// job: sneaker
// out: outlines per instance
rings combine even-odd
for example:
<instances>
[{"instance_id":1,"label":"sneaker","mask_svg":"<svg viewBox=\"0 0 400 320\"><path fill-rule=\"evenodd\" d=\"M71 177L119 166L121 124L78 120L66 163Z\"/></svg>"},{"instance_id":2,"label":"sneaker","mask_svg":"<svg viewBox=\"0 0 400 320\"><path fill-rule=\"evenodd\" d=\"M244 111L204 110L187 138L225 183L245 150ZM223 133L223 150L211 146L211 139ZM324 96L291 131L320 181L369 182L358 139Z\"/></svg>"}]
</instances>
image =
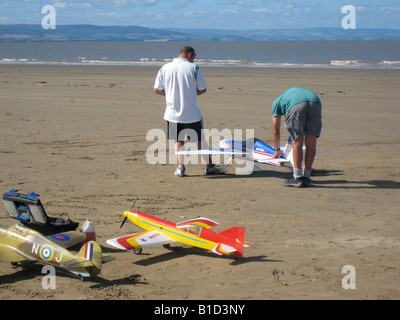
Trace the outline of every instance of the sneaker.
<instances>
[{"instance_id":1,"label":"sneaker","mask_svg":"<svg viewBox=\"0 0 400 320\"><path fill-rule=\"evenodd\" d=\"M305 178L304 177L300 177L295 179L296 178L292 177L287 181L282 184L287 187L295 187L300 188L307 187L305 182Z\"/></svg>"},{"instance_id":2,"label":"sneaker","mask_svg":"<svg viewBox=\"0 0 400 320\"><path fill-rule=\"evenodd\" d=\"M218 167L214 164L211 166L206 166L205 171L205 175L213 175L223 174L227 172L228 171L226 167Z\"/></svg>"},{"instance_id":3,"label":"sneaker","mask_svg":"<svg viewBox=\"0 0 400 320\"><path fill-rule=\"evenodd\" d=\"M304 177L303 176L304 182L304 187L310 187L312 186L310 178Z\"/></svg>"},{"instance_id":4,"label":"sneaker","mask_svg":"<svg viewBox=\"0 0 400 320\"><path fill-rule=\"evenodd\" d=\"M185 167L179 168L181 167L178 167L175 172L174 174L177 176L181 177L185 176Z\"/></svg>"}]
</instances>

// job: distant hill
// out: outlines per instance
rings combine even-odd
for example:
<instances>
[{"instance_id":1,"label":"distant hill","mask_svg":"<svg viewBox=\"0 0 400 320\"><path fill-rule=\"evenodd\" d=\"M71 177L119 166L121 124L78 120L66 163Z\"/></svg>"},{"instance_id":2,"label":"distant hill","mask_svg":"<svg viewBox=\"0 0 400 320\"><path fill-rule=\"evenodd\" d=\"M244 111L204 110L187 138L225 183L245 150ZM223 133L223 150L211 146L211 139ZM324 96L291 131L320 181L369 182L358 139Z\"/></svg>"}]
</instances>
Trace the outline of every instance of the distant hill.
<instances>
[{"instance_id":1,"label":"distant hill","mask_svg":"<svg viewBox=\"0 0 400 320\"><path fill-rule=\"evenodd\" d=\"M28 25L20 24L18 25L0 25L0 42L23 42L54 41L58 42L63 41L278 41L301 40L400 40L400 30L392 29L365 29L345 30L341 28L288 29L266 30L231 30L209 29L157 29L134 26L106 26L84 25L57 25L56 29L52 29L44 30L41 25Z\"/></svg>"},{"instance_id":2,"label":"distant hill","mask_svg":"<svg viewBox=\"0 0 400 320\"><path fill-rule=\"evenodd\" d=\"M267 41L312 40L400 40L400 30L390 29L381 29L377 28L373 29L366 29L345 30L341 28L314 28L310 29L287 29L253 30L226 30L192 29L164 29L170 31L182 32L188 34L193 38L200 37L213 41Z\"/></svg>"},{"instance_id":3,"label":"distant hill","mask_svg":"<svg viewBox=\"0 0 400 320\"><path fill-rule=\"evenodd\" d=\"M156 40L165 39L170 41L179 40L184 40L188 37L185 33L181 33L172 31L147 28L135 26L130 27L112 26L77 25L57 25L55 29L44 30L41 25L0 25L0 42L10 41L15 42L38 41L120 41L135 41Z\"/></svg>"}]
</instances>

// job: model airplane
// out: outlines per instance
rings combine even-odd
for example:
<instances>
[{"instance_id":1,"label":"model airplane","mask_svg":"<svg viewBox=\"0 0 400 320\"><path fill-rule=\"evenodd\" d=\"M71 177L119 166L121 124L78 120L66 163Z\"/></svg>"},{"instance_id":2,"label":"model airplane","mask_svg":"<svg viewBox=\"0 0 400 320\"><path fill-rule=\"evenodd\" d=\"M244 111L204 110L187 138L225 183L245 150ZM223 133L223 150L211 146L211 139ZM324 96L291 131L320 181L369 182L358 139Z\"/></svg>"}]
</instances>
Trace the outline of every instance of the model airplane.
<instances>
[{"instance_id":1,"label":"model airplane","mask_svg":"<svg viewBox=\"0 0 400 320\"><path fill-rule=\"evenodd\" d=\"M201 217L175 224L137 211L124 211L125 218L121 226L125 223L126 219L128 219L147 232L139 233L107 240L108 244L123 250L134 250L135 253L140 254L144 248L161 245L165 246L175 242L179 242L185 244L209 250L219 255L225 254L228 255L233 255L237 258L243 257L243 248L253 245L244 240L245 229L240 227L235 227L216 233L209 229L219 224L207 218Z\"/></svg>"},{"instance_id":2,"label":"model airplane","mask_svg":"<svg viewBox=\"0 0 400 320\"><path fill-rule=\"evenodd\" d=\"M245 140L225 139L220 141L220 149L187 150L174 152L178 155L230 155L230 159L226 162L225 167L229 165L233 158L239 158L245 160L276 166L293 168L292 143L290 135L285 146L280 146L283 153L279 158L274 158L275 153L274 148L270 146L266 143L256 138L253 138ZM256 166L254 166L256 170L260 169Z\"/></svg>"},{"instance_id":3,"label":"model airplane","mask_svg":"<svg viewBox=\"0 0 400 320\"><path fill-rule=\"evenodd\" d=\"M9 228L0 226L0 262L6 262L15 263L25 261L36 261L47 264L60 267L74 274L84 277L95 276L100 273L102 266L102 251L100 245L93 241L87 242L76 255L66 249L72 247L85 240L87 236L83 233L74 231L45 236L36 231L17 224Z\"/></svg>"}]
</instances>

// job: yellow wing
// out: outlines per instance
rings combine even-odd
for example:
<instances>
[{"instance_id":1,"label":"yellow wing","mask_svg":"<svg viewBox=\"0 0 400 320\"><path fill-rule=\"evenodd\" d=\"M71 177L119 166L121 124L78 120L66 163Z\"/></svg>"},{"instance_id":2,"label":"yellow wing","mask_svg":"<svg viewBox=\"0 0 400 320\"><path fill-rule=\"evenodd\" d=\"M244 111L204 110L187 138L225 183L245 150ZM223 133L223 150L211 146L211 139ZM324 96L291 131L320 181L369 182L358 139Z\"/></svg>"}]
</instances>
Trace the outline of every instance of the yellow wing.
<instances>
[{"instance_id":1,"label":"yellow wing","mask_svg":"<svg viewBox=\"0 0 400 320\"><path fill-rule=\"evenodd\" d=\"M15 248L4 244L0 244L0 261L3 262L8 262L12 263L13 262L17 262L29 260L33 260L23 255Z\"/></svg>"},{"instance_id":2,"label":"yellow wing","mask_svg":"<svg viewBox=\"0 0 400 320\"><path fill-rule=\"evenodd\" d=\"M46 238L60 246L64 248L70 248L80 243L86 239L86 235L84 233L76 231L69 231L67 232L51 235L47 237Z\"/></svg>"}]
</instances>

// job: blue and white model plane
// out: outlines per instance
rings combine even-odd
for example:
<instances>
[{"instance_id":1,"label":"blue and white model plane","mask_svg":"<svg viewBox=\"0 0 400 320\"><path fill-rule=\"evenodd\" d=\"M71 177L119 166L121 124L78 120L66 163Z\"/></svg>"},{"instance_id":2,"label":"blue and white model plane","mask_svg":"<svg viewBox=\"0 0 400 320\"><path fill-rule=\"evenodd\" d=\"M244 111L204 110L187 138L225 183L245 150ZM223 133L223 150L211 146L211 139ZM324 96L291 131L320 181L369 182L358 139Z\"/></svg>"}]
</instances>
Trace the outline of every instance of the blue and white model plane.
<instances>
[{"instance_id":1,"label":"blue and white model plane","mask_svg":"<svg viewBox=\"0 0 400 320\"><path fill-rule=\"evenodd\" d=\"M274 157L275 153L274 148L261 140L256 138L252 138L245 140L225 139L220 141L220 149L185 150L175 152L175 154L180 155L230 155L229 159L225 164L225 168L231 163L234 158L275 166L282 167L286 167L292 170L293 168L292 141L290 135L285 146L281 146L282 155L277 158ZM255 171L261 170L256 166L254 166Z\"/></svg>"}]
</instances>

